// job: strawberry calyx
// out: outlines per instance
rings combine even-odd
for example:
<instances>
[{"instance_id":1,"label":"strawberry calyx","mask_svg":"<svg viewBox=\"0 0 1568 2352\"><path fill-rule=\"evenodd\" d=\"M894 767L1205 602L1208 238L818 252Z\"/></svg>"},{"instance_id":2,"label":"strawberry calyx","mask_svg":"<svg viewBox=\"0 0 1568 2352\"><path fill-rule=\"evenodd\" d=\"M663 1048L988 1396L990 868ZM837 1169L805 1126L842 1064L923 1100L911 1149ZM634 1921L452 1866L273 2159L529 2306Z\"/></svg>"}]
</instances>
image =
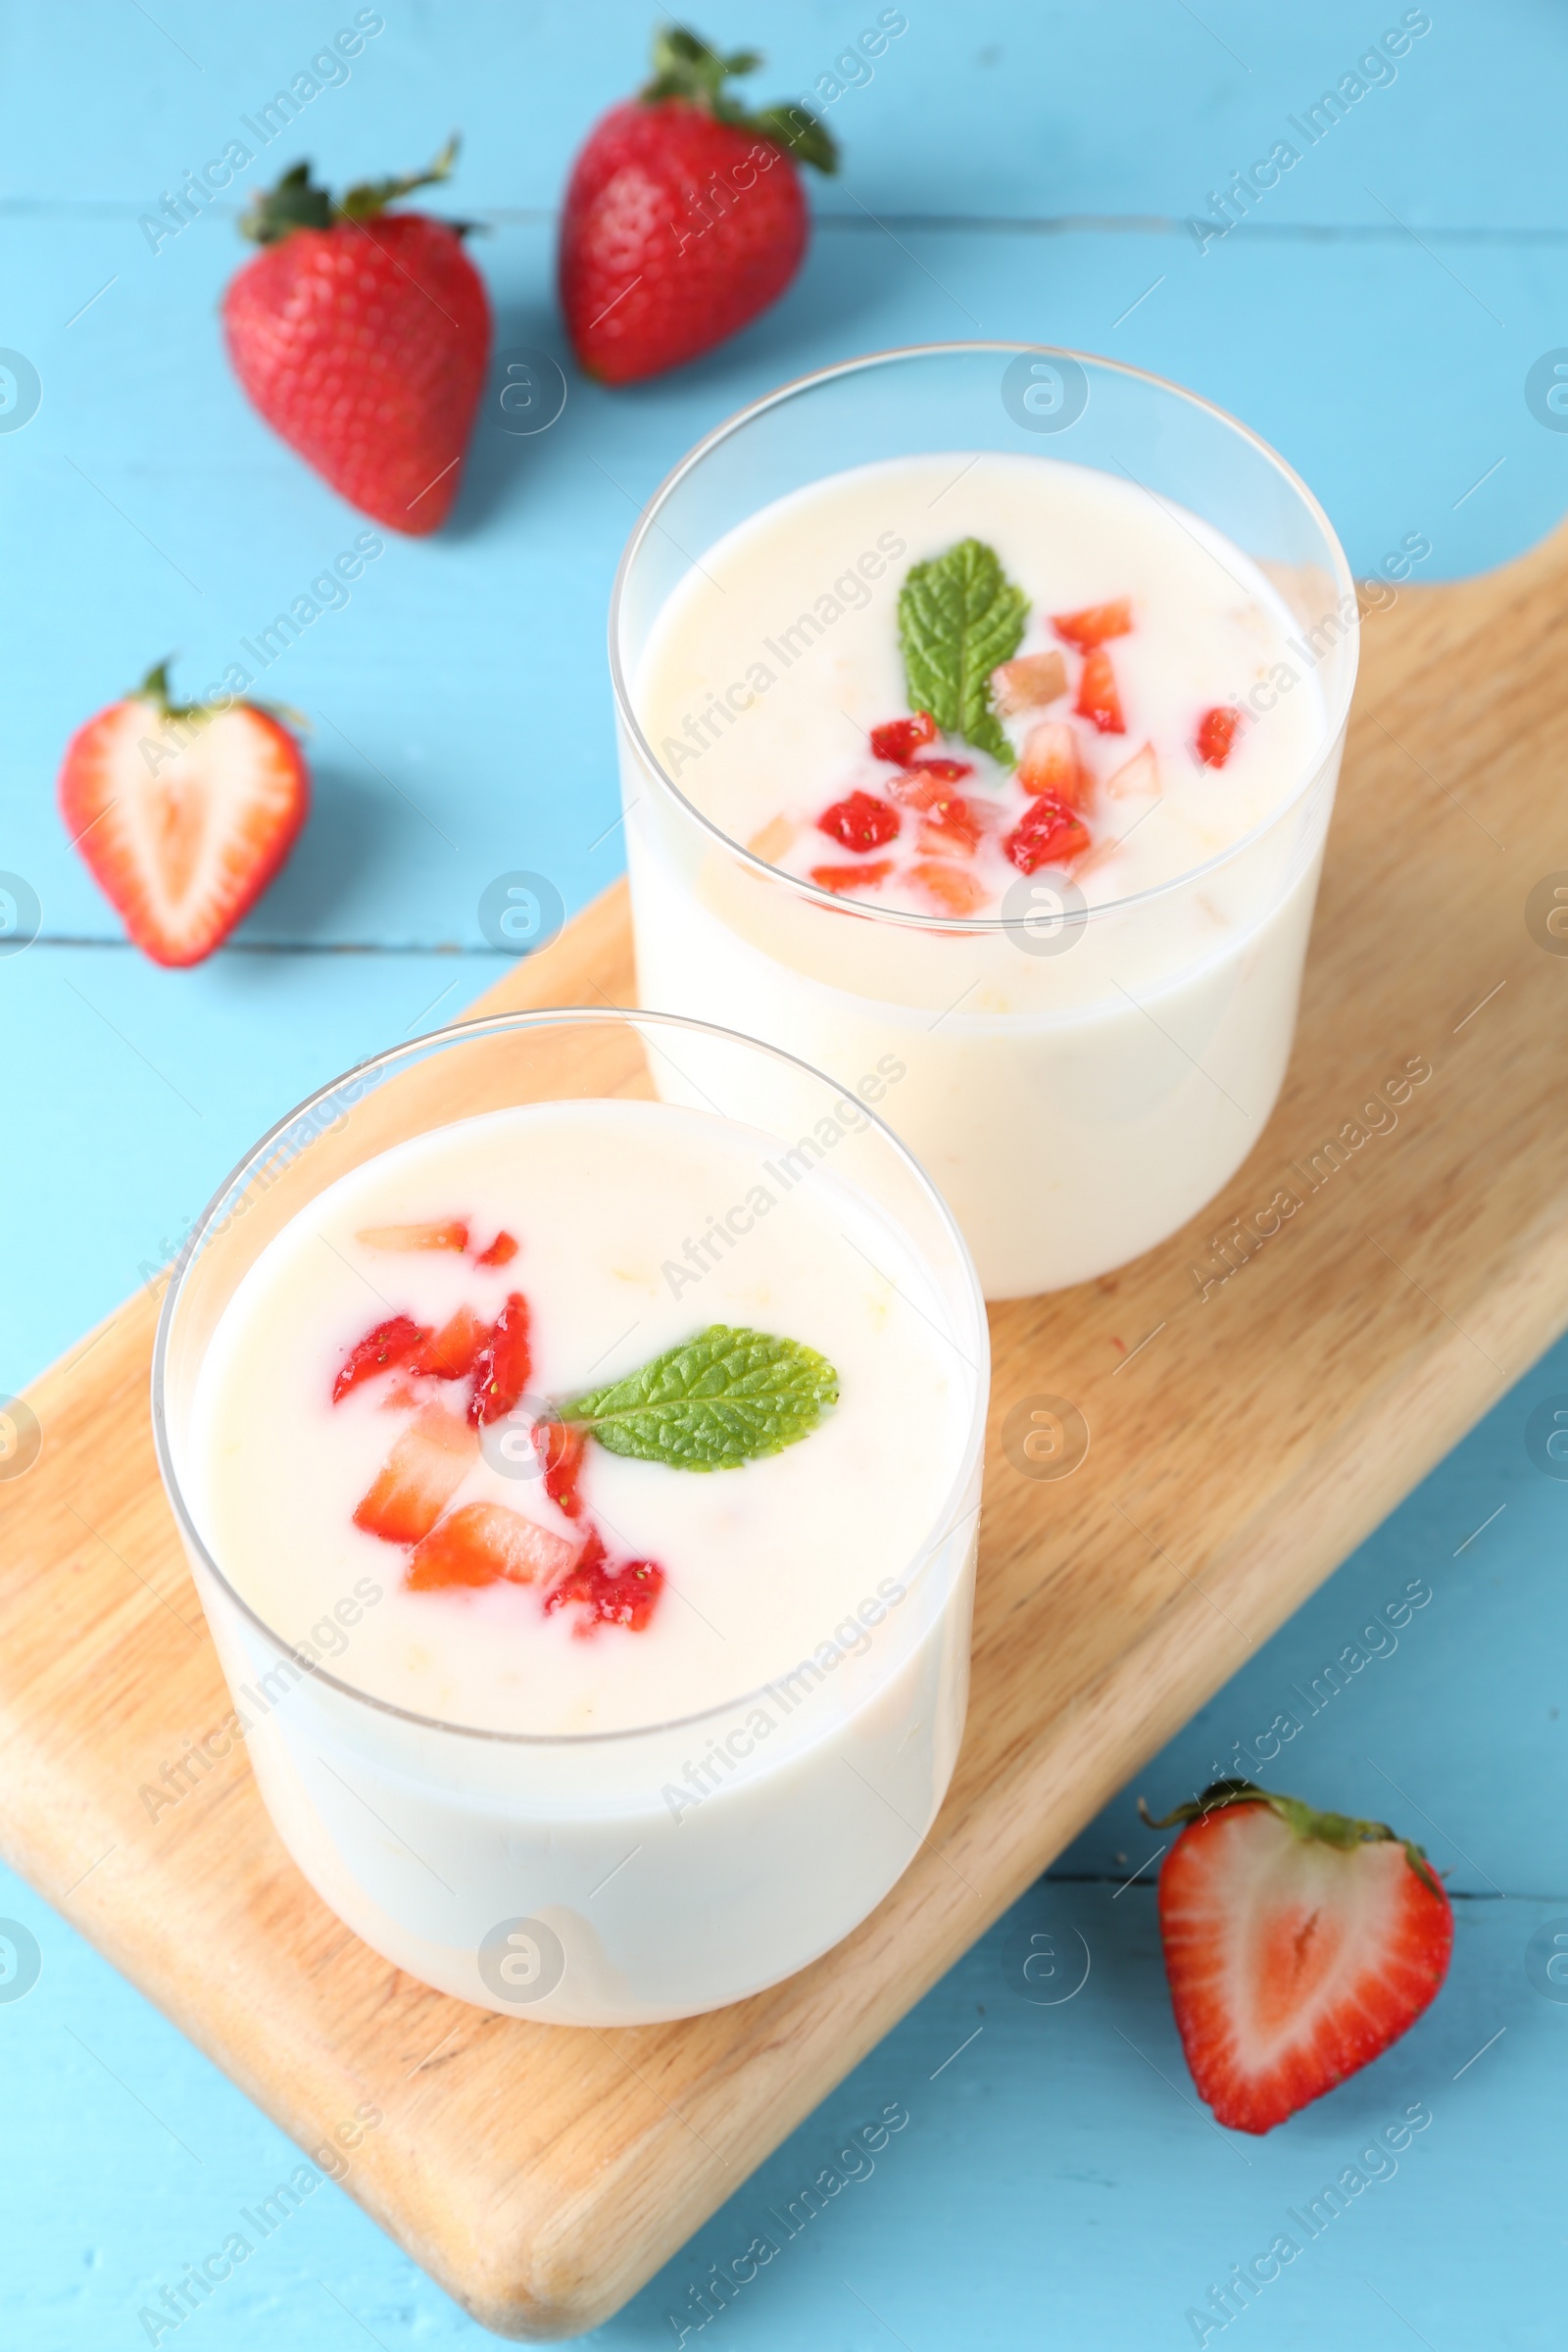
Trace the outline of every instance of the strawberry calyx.
<instances>
[{"instance_id":1,"label":"strawberry calyx","mask_svg":"<svg viewBox=\"0 0 1568 2352\"><path fill-rule=\"evenodd\" d=\"M340 201L313 181L308 161L290 168L271 189L258 191L240 219L240 233L260 245L275 244L299 228L327 229L346 221L364 221L381 214L389 205L419 188L448 180L459 152L460 139L455 132L429 166L420 171L353 185ZM475 222L442 221L458 235L469 233Z\"/></svg>"},{"instance_id":2,"label":"strawberry calyx","mask_svg":"<svg viewBox=\"0 0 1568 2352\"><path fill-rule=\"evenodd\" d=\"M1139 1812L1146 1825L1159 1830L1180 1824L1185 1827L1238 1804L1260 1804L1269 1808L1298 1838L1348 1850L1369 1843L1395 1842L1402 1845L1409 1865L1419 1879L1441 1897L1445 1891L1421 1845L1400 1837L1388 1824L1311 1808L1301 1800L1264 1789L1247 1780L1232 1778L1214 1782L1195 1799L1177 1806L1165 1817L1152 1817L1140 1797Z\"/></svg>"},{"instance_id":3,"label":"strawberry calyx","mask_svg":"<svg viewBox=\"0 0 1568 2352\"><path fill-rule=\"evenodd\" d=\"M761 52L742 49L723 56L684 26L672 25L658 28L653 43L654 78L637 94L642 104L653 105L673 100L699 108L719 122L760 135L799 163L808 164L825 174L835 173L838 164L838 146L818 117L801 104L778 104L751 111L725 87L729 79L752 74L763 62Z\"/></svg>"}]
</instances>

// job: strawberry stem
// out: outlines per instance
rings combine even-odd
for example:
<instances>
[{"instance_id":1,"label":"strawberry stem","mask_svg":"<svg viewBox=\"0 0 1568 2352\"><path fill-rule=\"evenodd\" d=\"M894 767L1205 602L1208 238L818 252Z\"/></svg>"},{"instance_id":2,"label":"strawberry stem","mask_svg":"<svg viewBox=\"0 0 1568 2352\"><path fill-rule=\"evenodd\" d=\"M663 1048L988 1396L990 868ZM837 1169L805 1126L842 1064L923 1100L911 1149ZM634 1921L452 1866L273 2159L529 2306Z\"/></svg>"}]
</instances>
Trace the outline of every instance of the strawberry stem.
<instances>
[{"instance_id":1,"label":"strawberry stem","mask_svg":"<svg viewBox=\"0 0 1568 2352\"><path fill-rule=\"evenodd\" d=\"M763 62L761 52L742 49L723 56L688 29L679 25L660 27L653 42L654 77L638 94L645 105L675 100L703 109L718 121L756 132L796 160L831 175L838 168L838 146L818 117L804 105L781 103L752 112L725 88L728 79L753 74Z\"/></svg>"},{"instance_id":2,"label":"strawberry stem","mask_svg":"<svg viewBox=\"0 0 1568 2352\"><path fill-rule=\"evenodd\" d=\"M1210 1785L1198 1798L1178 1806L1162 1819L1152 1816L1141 1796L1138 1801L1139 1814L1148 1827L1161 1829L1180 1823L1187 1826L1235 1804L1264 1803L1299 1838L1349 1850L1362 1843L1393 1841L1402 1843L1411 1869L1436 1894L1444 1892L1422 1847L1408 1839L1400 1839L1388 1824L1313 1809L1299 1799L1263 1789L1244 1779L1223 1779Z\"/></svg>"},{"instance_id":3,"label":"strawberry stem","mask_svg":"<svg viewBox=\"0 0 1568 2352\"><path fill-rule=\"evenodd\" d=\"M420 171L350 186L340 202L312 180L308 161L290 168L272 189L258 192L239 222L241 233L261 245L277 242L299 228L327 229L342 221L363 221L380 215L388 205L421 187L449 179L459 152L459 135L454 132L429 166ZM460 233L471 223L447 223Z\"/></svg>"}]
</instances>

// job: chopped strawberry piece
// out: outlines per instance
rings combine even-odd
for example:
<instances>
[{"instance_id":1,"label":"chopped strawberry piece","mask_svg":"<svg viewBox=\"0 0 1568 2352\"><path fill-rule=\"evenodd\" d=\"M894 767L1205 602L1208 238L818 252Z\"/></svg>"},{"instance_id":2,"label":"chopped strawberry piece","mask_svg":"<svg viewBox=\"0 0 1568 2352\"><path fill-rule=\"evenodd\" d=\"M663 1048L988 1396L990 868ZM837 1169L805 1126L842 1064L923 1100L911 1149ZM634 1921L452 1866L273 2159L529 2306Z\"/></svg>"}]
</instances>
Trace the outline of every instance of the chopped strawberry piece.
<instances>
[{"instance_id":1,"label":"chopped strawberry piece","mask_svg":"<svg viewBox=\"0 0 1568 2352\"><path fill-rule=\"evenodd\" d=\"M1105 781L1106 794L1116 798L1145 797L1158 793L1161 787L1156 756L1151 744L1146 744Z\"/></svg>"},{"instance_id":2,"label":"chopped strawberry piece","mask_svg":"<svg viewBox=\"0 0 1568 2352\"><path fill-rule=\"evenodd\" d=\"M538 1526L508 1506L484 1501L466 1504L443 1519L419 1542L411 1556L405 1583L413 1591L454 1586L477 1587L504 1580L523 1584L552 1580L570 1568L579 1549L572 1543Z\"/></svg>"},{"instance_id":3,"label":"chopped strawberry piece","mask_svg":"<svg viewBox=\"0 0 1568 2352\"><path fill-rule=\"evenodd\" d=\"M888 803L864 791L855 791L842 801L830 806L817 820L817 828L848 850L860 855L896 839L901 823L899 812Z\"/></svg>"},{"instance_id":4,"label":"chopped strawberry piece","mask_svg":"<svg viewBox=\"0 0 1568 2352\"><path fill-rule=\"evenodd\" d=\"M1225 764L1233 748L1240 727L1242 712L1234 707L1212 707L1203 713L1199 723L1195 746L1199 760L1203 765L1218 769Z\"/></svg>"},{"instance_id":5,"label":"chopped strawberry piece","mask_svg":"<svg viewBox=\"0 0 1568 2352\"><path fill-rule=\"evenodd\" d=\"M1053 794L1039 795L1003 846L1006 856L1022 873L1029 874L1046 865L1066 865L1090 847L1090 834L1074 810Z\"/></svg>"},{"instance_id":6,"label":"chopped strawberry piece","mask_svg":"<svg viewBox=\"0 0 1568 2352\"><path fill-rule=\"evenodd\" d=\"M1066 664L1060 652L1053 650L1017 658L994 669L990 678L994 708L1004 715L1013 715L1028 710L1044 708L1067 692Z\"/></svg>"},{"instance_id":7,"label":"chopped strawberry piece","mask_svg":"<svg viewBox=\"0 0 1568 2352\"><path fill-rule=\"evenodd\" d=\"M977 912L989 894L970 872L940 860L922 860L910 866L907 876L909 883L937 902L946 911L958 916L967 916Z\"/></svg>"},{"instance_id":8,"label":"chopped strawberry piece","mask_svg":"<svg viewBox=\"0 0 1568 2352\"><path fill-rule=\"evenodd\" d=\"M466 1252L468 1245L468 1230L466 1222L458 1219L440 1223L416 1223L369 1228L359 1231L356 1237L362 1244L374 1249L399 1251L447 1250Z\"/></svg>"},{"instance_id":9,"label":"chopped strawberry piece","mask_svg":"<svg viewBox=\"0 0 1568 2352\"><path fill-rule=\"evenodd\" d=\"M1102 733L1125 733L1125 724L1117 686L1109 656L1101 648L1088 654L1081 676L1075 710L1078 716L1088 719Z\"/></svg>"},{"instance_id":10,"label":"chopped strawberry piece","mask_svg":"<svg viewBox=\"0 0 1568 2352\"><path fill-rule=\"evenodd\" d=\"M1053 617L1052 625L1063 640L1085 653L1090 653L1106 641L1128 633L1133 626L1129 599L1121 599Z\"/></svg>"},{"instance_id":11,"label":"chopped strawberry piece","mask_svg":"<svg viewBox=\"0 0 1568 2352\"><path fill-rule=\"evenodd\" d=\"M517 1254L519 1246L514 1238L504 1229L499 1232L488 1248L475 1258L476 1265L500 1267L509 1263Z\"/></svg>"},{"instance_id":12,"label":"chopped strawberry piece","mask_svg":"<svg viewBox=\"0 0 1568 2352\"><path fill-rule=\"evenodd\" d=\"M431 1336L430 1327L417 1325L409 1316L400 1314L377 1324L350 1349L334 1379L331 1397L334 1404L367 1380L410 1360Z\"/></svg>"},{"instance_id":13,"label":"chopped strawberry piece","mask_svg":"<svg viewBox=\"0 0 1568 2352\"><path fill-rule=\"evenodd\" d=\"M476 1426L493 1422L509 1414L525 1389L531 1367L528 1305L521 1293L511 1293L474 1360L474 1385L468 1419Z\"/></svg>"},{"instance_id":14,"label":"chopped strawberry piece","mask_svg":"<svg viewBox=\"0 0 1568 2352\"><path fill-rule=\"evenodd\" d=\"M893 870L893 860L881 860L861 865L821 865L810 868L810 878L817 886L838 894L876 887L886 880Z\"/></svg>"},{"instance_id":15,"label":"chopped strawberry piece","mask_svg":"<svg viewBox=\"0 0 1568 2352\"><path fill-rule=\"evenodd\" d=\"M354 1524L389 1543L417 1544L432 1528L478 1456L478 1441L473 1431L439 1403L426 1404L398 1438L384 1466L355 1511Z\"/></svg>"},{"instance_id":16,"label":"chopped strawberry piece","mask_svg":"<svg viewBox=\"0 0 1568 2352\"><path fill-rule=\"evenodd\" d=\"M435 1336L425 1335L427 1341L410 1366L412 1373L447 1380L463 1379L472 1369L477 1352L487 1334L487 1327L474 1310L464 1303Z\"/></svg>"},{"instance_id":17,"label":"chopped strawberry piece","mask_svg":"<svg viewBox=\"0 0 1568 2352\"><path fill-rule=\"evenodd\" d=\"M602 1542L593 1534L575 1567L549 1594L544 1605L548 1614L569 1604L581 1607L586 1614L573 1630L579 1638L593 1633L601 1623L618 1624L634 1632L645 1630L664 1582L664 1571L652 1560L636 1559L613 1571L605 1562Z\"/></svg>"},{"instance_id":18,"label":"chopped strawberry piece","mask_svg":"<svg viewBox=\"0 0 1568 2352\"><path fill-rule=\"evenodd\" d=\"M530 1436L542 1467L546 1493L567 1518L576 1519L583 1507L576 1488L587 1445L587 1431L580 1426L550 1420L536 1421Z\"/></svg>"},{"instance_id":19,"label":"chopped strawberry piece","mask_svg":"<svg viewBox=\"0 0 1568 2352\"><path fill-rule=\"evenodd\" d=\"M946 794L931 804L921 819L917 846L938 855L973 855L979 846L984 828L982 817L970 802L956 794Z\"/></svg>"},{"instance_id":20,"label":"chopped strawberry piece","mask_svg":"<svg viewBox=\"0 0 1568 2352\"><path fill-rule=\"evenodd\" d=\"M944 759L912 761L901 774L891 779L888 788L896 800L905 806L919 810L924 810L949 794L952 788L973 773L973 764Z\"/></svg>"},{"instance_id":21,"label":"chopped strawberry piece","mask_svg":"<svg viewBox=\"0 0 1568 2352\"><path fill-rule=\"evenodd\" d=\"M1019 783L1028 794L1052 794L1070 807L1080 807L1089 781L1081 764L1073 730L1067 721L1045 721L1030 729L1016 772Z\"/></svg>"},{"instance_id":22,"label":"chopped strawberry piece","mask_svg":"<svg viewBox=\"0 0 1568 2352\"><path fill-rule=\"evenodd\" d=\"M934 717L928 711L920 711L909 717L884 723L871 730L869 747L877 760L904 766L921 746L936 741L938 732Z\"/></svg>"}]
</instances>

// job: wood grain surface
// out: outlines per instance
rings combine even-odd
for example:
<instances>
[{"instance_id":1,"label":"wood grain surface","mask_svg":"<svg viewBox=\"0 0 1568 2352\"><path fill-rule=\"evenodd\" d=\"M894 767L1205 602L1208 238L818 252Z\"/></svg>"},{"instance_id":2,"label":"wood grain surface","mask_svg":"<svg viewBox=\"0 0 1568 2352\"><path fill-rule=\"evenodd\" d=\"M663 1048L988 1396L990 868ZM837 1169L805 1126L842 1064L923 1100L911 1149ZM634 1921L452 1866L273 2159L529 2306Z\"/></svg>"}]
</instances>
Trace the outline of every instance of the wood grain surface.
<instances>
[{"instance_id":1,"label":"wood grain surface","mask_svg":"<svg viewBox=\"0 0 1568 2352\"><path fill-rule=\"evenodd\" d=\"M1400 596L1371 615L1293 1064L1281 1102L1254 1154L1202 1220L1127 1270L1073 1292L993 1310L995 1377L968 1733L951 1794L920 1859L863 1928L812 1968L754 2001L681 2025L600 2033L545 2028L466 2008L389 1968L317 1901L278 1845L237 1748L151 1817L140 1792L227 1714L227 1700L154 1469L146 1399L157 1298L134 1298L28 1393L43 1435L38 1460L0 1485L0 1833L7 1857L311 2153L352 2138L346 2186L484 2325L519 2336L570 2334L606 2317L649 2276L1568 1323L1568 1163L1562 1151L1564 948L1546 926L1552 876L1567 866L1568 533L1485 579ZM624 895L617 887L475 1008L629 1001L633 985ZM1041 1396L1076 1403L1092 1441L1073 1476L1040 1482L1016 1468L1001 1439L1009 1417Z\"/></svg>"}]
</instances>

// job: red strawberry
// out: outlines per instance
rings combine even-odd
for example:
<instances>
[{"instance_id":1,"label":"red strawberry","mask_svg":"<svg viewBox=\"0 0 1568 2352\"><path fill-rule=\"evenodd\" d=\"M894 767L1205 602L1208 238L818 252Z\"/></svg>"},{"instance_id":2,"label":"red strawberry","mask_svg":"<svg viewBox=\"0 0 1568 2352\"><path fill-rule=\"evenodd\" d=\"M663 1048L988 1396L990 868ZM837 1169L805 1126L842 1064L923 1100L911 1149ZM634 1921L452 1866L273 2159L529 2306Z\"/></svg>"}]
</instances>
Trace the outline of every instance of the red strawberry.
<instances>
[{"instance_id":1,"label":"red strawberry","mask_svg":"<svg viewBox=\"0 0 1568 2352\"><path fill-rule=\"evenodd\" d=\"M1003 845L1005 855L1021 873L1030 874L1044 865L1066 865L1089 849L1091 837L1082 821L1062 800L1049 792L1039 794Z\"/></svg>"},{"instance_id":2,"label":"red strawberry","mask_svg":"<svg viewBox=\"0 0 1568 2352\"><path fill-rule=\"evenodd\" d=\"M939 859L923 859L910 866L907 878L912 885L922 890L948 912L962 918L977 913L987 895L982 885L966 870Z\"/></svg>"},{"instance_id":3,"label":"red strawberry","mask_svg":"<svg viewBox=\"0 0 1568 2352\"><path fill-rule=\"evenodd\" d=\"M945 793L931 802L924 812L918 835L918 848L938 855L973 855L978 848L984 828L982 813L968 801L956 793Z\"/></svg>"},{"instance_id":4,"label":"red strawberry","mask_svg":"<svg viewBox=\"0 0 1568 2352\"><path fill-rule=\"evenodd\" d=\"M1052 625L1062 639L1086 654L1108 640L1130 632L1132 625L1130 599L1120 599L1066 614L1053 616Z\"/></svg>"},{"instance_id":5,"label":"red strawberry","mask_svg":"<svg viewBox=\"0 0 1568 2352\"><path fill-rule=\"evenodd\" d=\"M1043 721L1032 728L1027 736L1016 772L1019 784L1030 794L1051 793L1070 807L1081 806L1088 780L1081 766L1071 725L1064 721Z\"/></svg>"},{"instance_id":6,"label":"red strawberry","mask_svg":"<svg viewBox=\"0 0 1568 2352\"><path fill-rule=\"evenodd\" d=\"M639 1632L645 1629L663 1585L665 1572L655 1562L644 1559L633 1560L616 1571L606 1566L602 1542L593 1532L572 1571L550 1592L544 1605L548 1614L567 1605L579 1605L585 1613L573 1631L579 1636L590 1635L602 1623L614 1623Z\"/></svg>"},{"instance_id":7,"label":"red strawberry","mask_svg":"<svg viewBox=\"0 0 1568 2352\"><path fill-rule=\"evenodd\" d=\"M888 843L898 836L901 824L899 813L890 804L871 794L858 790L826 808L816 821L818 829L846 849L858 854L863 854Z\"/></svg>"},{"instance_id":8,"label":"red strawberry","mask_svg":"<svg viewBox=\"0 0 1568 2352\"><path fill-rule=\"evenodd\" d=\"M503 1229L498 1232L494 1240L487 1249L476 1256L475 1265L499 1267L508 1264L518 1252L519 1245L510 1233Z\"/></svg>"},{"instance_id":9,"label":"red strawberry","mask_svg":"<svg viewBox=\"0 0 1568 2352\"><path fill-rule=\"evenodd\" d=\"M1197 2087L1223 2126L1259 2133L1268 2130L1376 2058L1423 2013L1445 1980L1454 1935L1450 1902L1420 1850L1384 1825L1322 1812L1242 1782L1220 1782L1167 1818L1187 1824L1161 1867L1158 1901L1165 1961L1178 2030Z\"/></svg>"},{"instance_id":10,"label":"red strawberry","mask_svg":"<svg viewBox=\"0 0 1568 2352\"><path fill-rule=\"evenodd\" d=\"M1065 693L1067 684L1065 662L1060 653L1054 650L1017 658L993 669L991 676L993 708L1005 716L1048 706Z\"/></svg>"},{"instance_id":11,"label":"red strawberry","mask_svg":"<svg viewBox=\"0 0 1568 2352\"><path fill-rule=\"evenodd\" d=\"M67 748L57 785L61 813L97 883L119 911L134 944L161 965L185 966L201 960L233 929L280 868L308 813L311 787L300 746L278 719L257 705L233 700L224 709L170 703L166 662L152 669L135 693L104 709L77 730Z\"/></svg>"},{"instance_id":12,"label":"red strawberry","mask_svg":"<svg viewBox=\"0 0 1568 2352\"><path fill-rule=\"evenodd\" d=\"M778 106L751 115L724 87L729 77L752 73L762 61L752 51L720 57L690 32L673 26L654 38L655 77L633 101L615 107L593 127L574 164L564 201L559 256L559 292L572 345L585 371L610 385L635 381L686 363L739 330L781 294L797 272L808 238L808 211L795 162L835 171L835 143L807 108Z\"/></svg>"},{"instance_id":13,"label":"red strawberry","mask_svg":"<svg viewBox=\"0 0 1568 2352\"><path fill-rule=\"evenodd\" d=\"M349 502L387 526L412 535L429 534L444 521L456 498L462 462L482 391L491 341L491 314L483 283L463 248L461 227L418 213L389 214L384 207L419 186L446 179L456 154L454 140L427 171L351 188L340 205L310 181L308 165L295 166L243 216L242 230L265 248L229 283L221 309L230 358L244 389L270 425Z\"/></svg>"},{"instance_id":14,"label":"red strawberry","mask_svg":"<svg viewBox=\"0 0 1568 2352\"><path fill-rule=\"evenodd\" d=\"M1075 714L1089 720L1102 733L1125 733L1125 724L1117 686L1109 655L1098 648L1088 655L1081 674Z\"/></svg>"},{"instance_id":15,"label":"red strawberry","mask_svg":"<svg viewBox=\"0 0 1568 2352\"><path fill-rule=\"evenodd\" d=\"M464 1253L468 1246L468 1228L463 1220L453 1219L440 1222L412 1223L364 1229L357 1231L356 1239L365 1246L378 1250L398 1251L449 1250Z\"/></svg>"},{"instance_id":16,"label":"red strawberry","mask_svg":"<svg viewBox=\"0 0 1568 2352\"><path fill-rule=\"evenodd\" d=\"M376 1325L350 1349L334 1380L331 1398L334 1404L365 1381L388 1369L409 1362L431 1337L431 1328L418 1325L406 1315L398 1315ZM416 1362L412 1367L416 1372L425 1367Z\"/></svg>"},{"instance_id":17,"label":"red strawberry","mask_svg":"<svg viewBox=\"0 0 1568 2352\"><path fill-rule=\"evenodd\" d=\"M547 1494L568 1518L576 1519L582 1512L582 1502L576 1488L587 1445L587 1432L582 1427L552 1420L536 1421L530 1436L542 1467Z\"/></svg>"},{"instance_id":18,"label":"red strawberry","mask_svg":"<svg viewBox=\"0 0 1568 2352\"><path fill-rule=\"evenodd\" d=\"M459 1508L425 1535L412 1553L405 1582L408 1589L425 1590L449 1586L481 1586L503 1580L526 1584L560 1577L577 1558L577 1545L538 1526L508 1506L490 1502L475 1502Z\"/></svg>"},{"instance_id":19,"label":"red strawberry","mask_svg":"<svg viewBox=\"0 0 1568 2352\"><path fill-rule=\"evenodd\" d=\"M531 1367L528 1303L520 1293L512 1292L473 1361L474 1385L467 1417L475 1427L501 1419L511 1412L526 1387Z\"/></svg>"},{"instance_id":20,"label":"red strawberry","mask_svg":"<svg viewBox=\"0 0 1568 2352\"><path fill-rule=\"evenodd\" d=\"M353 1514L356 1526L395 1544L416 1544L428 1534L479 1454L475 1433L440 1404L428 1404L399 1436L382 1470Z\"/></svg>"},{"instance_id":21,"label":"red strawberry","mask_svg":"<svg viewBox=\"0 0 1568 2352\"><path fill-rule=\"evenodd\" d=\"M421 1347L409 1367L412 1373L447 1380L463 1379L471 1371L481 1346L487 1337L487 1328L478 1314L466 1304L462 1304L434 1337L428 1330L421 1335Z\"/></svg>"},{"instance_id":22,"label":"red strawberry","mask_svg":"<svg viewBox=\"0 0 1568 2352\"><path fill-rule=\"evenodd\" d=\"M920 747L937 739L938 731L934 717L928 711L919 711L912 716L888 722L873 728L870 733L870 749L875 759L901 766L906 765Z\"/></svg>"},{"instance_id":23,"label":"red strawberry","mask_svg":"<svg viewBox=\"0 0 1568 2352\"><path fill-rule=\"evenodd\" d=\"M1234 707L1212 707L1202 714L1198 726L1195 749L1200 762L1216 769L1224 765L1233 748L1241 722L1242 712Z\"/></svg>"},{"instance_id":24,"label":"red strawberry","mask_svg":"<svg viewBox=\"0 0 1568 2352\"><path fill-rule=\"evenodd\" d=\"M840 895L880 885L893 872L893 861L889 859L857 865L823 864L810 868L810 879L819 887Z\"/></svg>"}]
</instances>

